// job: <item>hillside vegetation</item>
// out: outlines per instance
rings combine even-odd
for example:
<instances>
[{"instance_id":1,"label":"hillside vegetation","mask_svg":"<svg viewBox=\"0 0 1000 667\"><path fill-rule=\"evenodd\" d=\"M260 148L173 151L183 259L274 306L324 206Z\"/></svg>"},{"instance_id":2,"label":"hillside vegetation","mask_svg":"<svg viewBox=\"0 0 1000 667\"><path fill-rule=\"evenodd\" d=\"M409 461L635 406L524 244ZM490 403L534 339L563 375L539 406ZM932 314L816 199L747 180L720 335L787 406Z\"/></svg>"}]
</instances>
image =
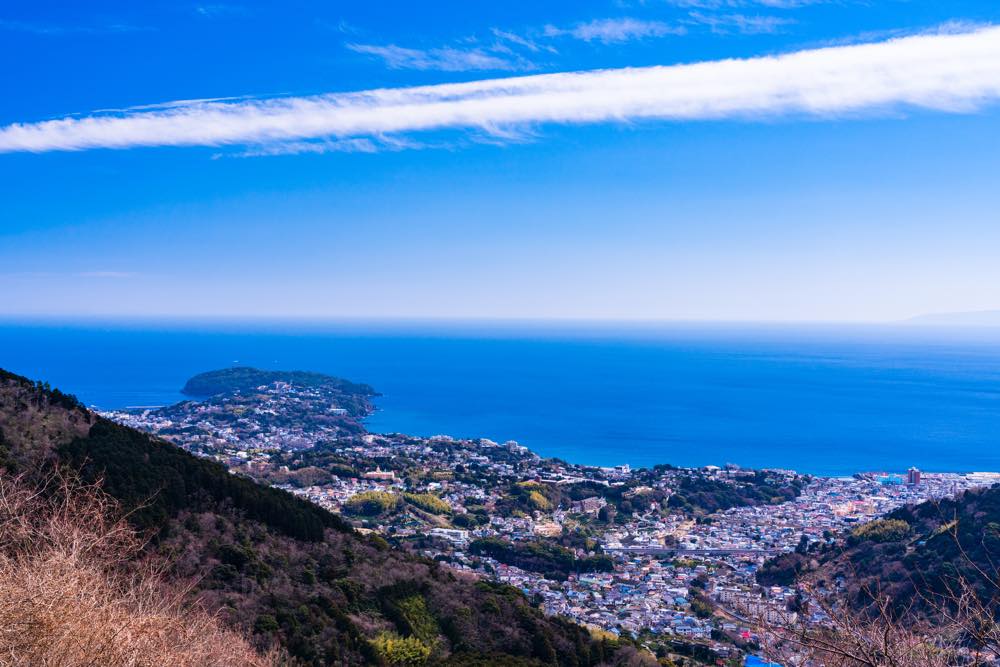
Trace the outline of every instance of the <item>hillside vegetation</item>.
<instances>
[{"instance_id":1,"label":"hillside vegetation","mask_svg":"<svg viewBox=\"0 0 1000 667\"><path fill-rule=\"evenodd\" d=\"M956 588L968 586L986 600L996 595L995 583L1000 557L1000 485L992 488L967 491L953 498L900 508L884 517L858 527L849 533L824 546L817 545L803 553L788 554L768 562L757 576L763 584L791 583L797 579L833 588L842 583L842 592L856 609L869 605L875 596L886 596L896 609L925 613L934 611L939 599L949 597Z\"/></svg>"},{"instance_id":2,"label":"hillside vegetation","mask_svg":"<svg viewBox=\"0 0 1000 667\"><path fill-rule=\"evenodd\" d=\"M192 456L168 443L92 415L71 397L5 372L0 377L0 457L9 471L24 474L22 484L39 484L57 468L76 472L84 485L99 485L127 515L130 529L150 538L139 551L128 553L129 563L159 563L162 580L186 594L168 608L181 609L197 600L209 617L247 635L258 650L277 649L288 654L293 664L317 665L404 664L495 664L554 665L643 664L645 655L607 638L594 639L586 629L563 620L543 616L518 590L464 577L438 563L393 550L381 538L360 536L338 517L282 491L233 476L217 464ZM145 608L158 608L155 595L138 607L123 606L117 621L127 633L131 618ZM7 584L7 600L19 595L16 585ZM190 664L152 658L146 664ZM185 638L183 627L171 633Z\"/></svg>"},{"instance_id":3,"label":"hillside vegetation","mask_svg":"<svg viewBox=\"0 0 1000 667\"><path fill-rule=\"evenodd\" d=\"M538 572L551 579L564 580L572 573L599 572L609 572L613 570L613 560L605 555L578 557L570 550L559 545L541 541L524 541L515 543L499 538L489 537L475 540L469 546L470 553L491 557L504 564L513 565L526 570Z\"/></svg>"},{"instance_id":4,"label":"hillside vegetation","mask_svg":"<svg viewBox=\"0 0 1000 667\"><path fill-rule=\"evenodd\" d=\"M964 492L954 498L905 507L848 532L822 546L802 544L796 552L770 561L759 573L760 583L797 582L809 598L799 597L794 604L812 613L777 621L763 617L758 623L765 655L777 664L818 665L841 667L994 667L1000 659L1000 571L997 567L1000 550L1000 486ZM807 619L817 612L825 621L811 624Z\"/></svg>"}]
</instances>

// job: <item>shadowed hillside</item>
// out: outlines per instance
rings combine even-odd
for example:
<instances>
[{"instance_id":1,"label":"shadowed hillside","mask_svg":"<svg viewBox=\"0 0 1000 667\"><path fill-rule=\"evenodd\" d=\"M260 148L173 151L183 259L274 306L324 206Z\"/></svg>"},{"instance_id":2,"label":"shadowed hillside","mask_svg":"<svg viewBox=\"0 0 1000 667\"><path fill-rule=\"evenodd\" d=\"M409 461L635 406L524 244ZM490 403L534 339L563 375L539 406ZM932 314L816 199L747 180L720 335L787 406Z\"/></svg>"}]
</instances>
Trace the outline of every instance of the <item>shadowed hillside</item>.
<instances>
[{"instance_id":1,"label":"shadowed hillside","mask_svg":"<svg viewBox=\"0 0 1000 667\"><path fill-rule=\"evenodd\" d=\"M790 584L798 579L829 588L839 588L856 609L871 604L873 597L883 596L890 600L896 609L927 613L938 607L938 603L959 588L967 587L986 601L995 596L1000 562L1000 486L964 492L954 498L900 508L882 518L857 527L851 532L824 546L815 545L808 552L787 554L769 561L757 575L762 584Z\"/></svg>"}]
</instances>

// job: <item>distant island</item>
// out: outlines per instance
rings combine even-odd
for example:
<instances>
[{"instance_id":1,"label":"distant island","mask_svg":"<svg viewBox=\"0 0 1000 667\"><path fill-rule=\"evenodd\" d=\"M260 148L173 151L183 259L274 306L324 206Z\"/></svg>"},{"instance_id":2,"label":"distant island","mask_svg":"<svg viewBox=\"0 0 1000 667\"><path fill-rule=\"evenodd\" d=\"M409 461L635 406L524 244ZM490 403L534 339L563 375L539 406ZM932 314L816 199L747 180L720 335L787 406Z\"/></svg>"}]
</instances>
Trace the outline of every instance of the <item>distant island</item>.
<instances>
[{"instance_id":1,"label":"distant island","mask_svg":"<svg viewBox=\"0 0 1000 667\"><path fill-rule=\"evenodd\" d=\"M1000 310L985 310L979 311L936 313L923 314L907 319L903 323L907 324L949 326L965 326L1000 327Z\"/></svg>"},{"instance_id":2,"label":"distant island","mask_svg":"<svg viewBox=\"0 0 1000 667\"><path fill-rule=\"evenodd\" d=\"M353 418L360 419L371 413L375 409L369 400L379 395L372 386L352 382L344 379L315 372L296 371L263 370L251 367L233 367L201 373L190 378L181 390L182 394L196 398L206 398L237 393L248 394L261 387L282 383L286 385L316 390L324 394L324 398L337 405Z\"/></svg>"},{"instance_id":3,"label":"distant island","mask_svg":"<svg viewBox=\"0 0 1000 667\"><path fill-rule=\"evenodd\" d=\"M345 393L366 397L378 396L377 392L369 385L356 383L340 378L315 372L264 370L251 367L232 367L198 374L189 379L181 391L185 396L204 397L237 391L248 391L260 386L280 382L307 387L328 387Z\"/></svg>"}]
</instances>

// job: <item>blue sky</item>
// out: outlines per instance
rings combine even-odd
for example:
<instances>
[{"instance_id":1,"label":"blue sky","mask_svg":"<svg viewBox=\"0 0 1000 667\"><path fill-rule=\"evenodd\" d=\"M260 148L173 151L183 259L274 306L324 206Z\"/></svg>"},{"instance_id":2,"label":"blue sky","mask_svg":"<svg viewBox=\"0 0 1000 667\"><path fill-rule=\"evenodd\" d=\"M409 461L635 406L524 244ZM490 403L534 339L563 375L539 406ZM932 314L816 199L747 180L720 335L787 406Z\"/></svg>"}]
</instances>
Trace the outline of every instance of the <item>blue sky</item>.
<instances>
[{"instance_id":1,"label":"blue sky","mask_svg":"<svg viewBox=\"0 0 1000 667\"><path fill-rule=\"evenodd\" d=\"M986 1L612 0L568 3L51 2L3 3L0 12L0 296L0 315L402 317L886 321L927 312L1000 309L1000 192L996 175L1000 166L1000 5Z\"/></svg>"}]
</instances>

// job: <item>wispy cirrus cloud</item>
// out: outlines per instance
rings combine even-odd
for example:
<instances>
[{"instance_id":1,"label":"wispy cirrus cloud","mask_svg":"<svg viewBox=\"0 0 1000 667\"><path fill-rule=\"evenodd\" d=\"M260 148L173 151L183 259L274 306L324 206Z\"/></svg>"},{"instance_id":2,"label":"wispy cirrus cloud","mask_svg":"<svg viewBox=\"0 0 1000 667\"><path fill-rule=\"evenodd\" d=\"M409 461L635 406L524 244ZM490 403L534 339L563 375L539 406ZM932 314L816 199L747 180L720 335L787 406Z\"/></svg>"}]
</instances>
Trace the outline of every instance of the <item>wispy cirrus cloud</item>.
<instances>
[{"instance_id":1,"label":"wispy cirrus cloud","mask_svg":"<svg viewBox=\"0 0 1000 667\"><path fill-rule=\"evenodd\" d=\"M319 154L337 152L374 153L379 151L379 146L372 140L368 138L355 138L339 140L297 141L279 142L252 148L235 154L219 154L212 157L257 157L286 155Z\"/></svg>"},{"instance_id":2,"label":"wispy cirrus cloud","mask_svg":"<svg viewBox=\"0 0 1000 667\"><path fill-rule=\"evenodd\" d=\"M0 19L0 31L25 33L44 36L83 35L96 35L120 33L143 32L153 30L153 28L117 22L101 24L83 24L77 25L42 23L26 21Z\"/></svg>"},{"instance_id":3,"label":"wispy cirrus cloud","mask_svg":"<svg viewBox=\"0 0 1000 667\"><path fill-rule=\"evenodd\" d=\"M562 28L550 25L545 27L544 35L548 37L561 36L568 36L588 42L598 41L605 44L618 43L641 39L671 35L681 35L686 33L686 28L659 21L642 20L628 17L617 18L597 19L588 22L580 23L568 28Z\"/></svg>"},{"instance_id":4,"label":"wispy cirrus cloud","mask_svg":"<svg viewBox=\"0 0 1000 667\"><path fill-rule=\"evenodd\" d=\"M491 32L496 41L491 48L496 51L505 52L511 52L511 46L519 47L533 53L545 52L554 53L557 51L550 45L542 43L535 39L509 31L494 28Z\"/></svg>"},{"instance_id":5,"label":"wispy cirrus cloud","mask_svg":"<svg viewBox=\"0 0 1000 667\"><path fill-rule=\"evenodd\" d=\"M683 121L726 119L754 120L788 116L823 117L880 113L916 108L965 114L1000 101L1000 27L991 26L960 33L925 34L866 44L812 49L775 56L702 62L697 64L560 73L482 80L472 82L299 97L191 103L163 107L0 126L0 152L74 150L152 146L266 146L285 142L339 140L409 134L431 130L470 130L491 133L546 124L618 123L652 119Z\"/></svg>"},{"instance_id":6,"label":"wispy cirrus cloud","mask_svg":"<svg viewBox=\"0 0 1000 667\"><path fill-rule=\"evenodd\" d=\"M387 151L397 151L418 149L429 147L426 144L404 138L385 136L355 138L284 141L256 146L237 153L220 153L213 156L214 159L230 157L243 158L309 154L316 155L331 153L375 153Z\"/></svg>"},{"instance_id":7,"label":"wispy cirrus cloud","mask_svg":"<svg viewBox=\"0 0 1000 667\"><path fill-rule=\"evenodd\" d=\"M774 9L793 9L812 5L829 4L837 2L842 2L846 0L666 0L667 4L683 8L716 10L721 9L730 9L750 7L760 7Z\"/></svg>"},{"instance_id":8,"label":"wispy cirrus cloud","mask_svg":"<svg viewBox=\"0 0 1000 667\"><path fill-rule=\"evenodd\" d=\"M110 270L98 270L96 271L88 271L80 272L74 275L81 278L108 279L118 280L132 278L137 276L137 274L133 272L118 271Z\"/></svg>"},{"instance_id":9,"label":"wispy cirrus cloud","mask_svg":"<svg viewBox=\"0 0 1000 667\"><path fill-rule=\"evenodd\" d=\"M215 3L203 4L194 6L194 12L199 16L206 18L221 18L229 16L247 16L251 14L250 9L242 5Z\"/></svg>"},{"instance_id":10,"label":"wispy cirrus cloud","mask_svg":"<svg viewBox=\"0 0 1000 667\"><path fill-rule=\"evenodd\" d=\"M390 68L441 71L515 71L531 69L533 65L519 57L510 58L487 52L479 48L467 48L443 47L427 49L405 48L394 44L382 45L347 43L345 47L355 52L379 58Z\"/></svg>"},{"instance_id":11,"label":"wispy cirrus cloud","mask_svg":"<svg viewBox=\"0 0 1000 667\"><path fill-rule=\"evenodd\" d=\"M0 278L25 279L63 278L68 277L72 278L99 279L124 279L136 277L140 274L130 272L107 270L95 270L93 271L81 271L73 273L69 273L46 271L23 271L0 273Z\"/></svg>"},{"instance_id":12,"label":"wispy cirrus cloud","mask_svg":"<svg viewBox=\"0 0 1000 667\"><path fill-rule=\"evenodd\" d=\"M347 49L380 59L389 68L442 71L527 71L541 69L535 59L539 54L559 54L555 45L563 38L608 45L687 34L690 26L705 26L719 34L734 32L749 34L777 31L778 27L793 22L789 19L773 17L747 16L739 14L719 15L691 12L690 16L672 23L631 17L599 18L562 26L551 24L518 32L496 28L491 29L491 41L470 37L453 45L434 48L403 47L396 44L382 44L355 42L344 44Z\"/></svg>"},{"instance_id":13,"label":"wispy cirrus cloud","mask_svg":"<svg viewBox=\"0 0 1000 667\"><path fill-rule=\"evenodd\" d=\"M493 28L487 40L470 37L455 45L432 48L403 47L395 44L348 43L344 46L353 51L378 58L390 68L432 71L528 71L540 69L534 58L541 54L557 54L558 50L553 44L560 38L571 38L590 43L615 44L650 38L686 34L686 26L626 17L593 20L562 27L553 25L527 30L522 33Z\"/></svg>"},{"instance_id":14,"label":"wispy cirrus cloud","mask_svg":"<svg viewBox=\"0 0 1000 667\"><path fill-rule=\"evenodd\" d=\"M714 32L720 34L727 34L736 33L749 35L754 34L771 34L779 32L789 25L794 24L795 20L783 17L737 14L707 14L699 12L693 12L689 15L692 22L706 26Z\"/></svg>"},{"instance_id":15,"label":"wispy cirrus cloud","mask_svg":"<svg viewBox=\"0 0 1000 667\"><path fill-rule=\"evenodd\" d=\"M844 46L914 36L926 32L912 29L883 29L879 30L856 33L841 37L824 39L808 46L817 48L822 47ZM990 24L980 22L963 20L952 20L936 26L932 31L938 34L960 34L973 32L991 28Z\"/></svg>"}]
</instances>

